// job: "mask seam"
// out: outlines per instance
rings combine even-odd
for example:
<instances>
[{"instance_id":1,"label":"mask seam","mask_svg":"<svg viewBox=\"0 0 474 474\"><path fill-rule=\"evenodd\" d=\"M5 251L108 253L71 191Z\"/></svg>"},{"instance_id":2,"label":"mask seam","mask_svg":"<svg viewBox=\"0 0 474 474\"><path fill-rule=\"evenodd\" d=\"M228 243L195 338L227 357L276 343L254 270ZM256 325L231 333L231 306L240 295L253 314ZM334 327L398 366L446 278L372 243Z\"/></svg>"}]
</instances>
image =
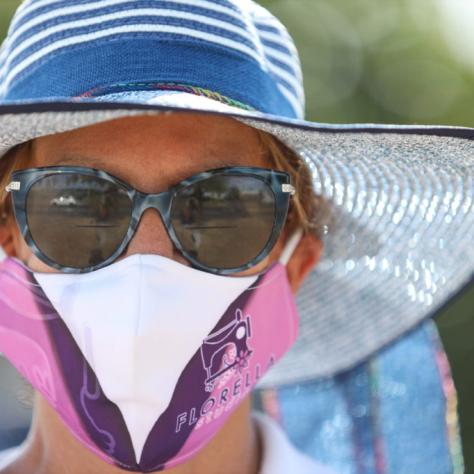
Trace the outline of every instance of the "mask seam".
<instances>
[{"instance_id":1,"label":"mask seam","mask_svg":"<svg viewBox=\"0 0 474 474\"><path fill-rule=\"evenodd\" d=\"M134 338L136 344L136 338L139 333L139 328L141 324L142 312L142 295L143 273L143 266L140 258L138 259L139 267L139 274L137 291L138 293L138 306L137 310L138 312L138 316L134 330L135 331ZM134 359L133 364L134 368L136 366L136 362ZM134 349L133 353L135 359L136 350ZM137 460L138 464L141 460ZM136 458L136 453L134 453L134 454ZM135 452L133 445L132 446ZM127 429L128 432L128 426Z\"/></svg>"}]
</instances>

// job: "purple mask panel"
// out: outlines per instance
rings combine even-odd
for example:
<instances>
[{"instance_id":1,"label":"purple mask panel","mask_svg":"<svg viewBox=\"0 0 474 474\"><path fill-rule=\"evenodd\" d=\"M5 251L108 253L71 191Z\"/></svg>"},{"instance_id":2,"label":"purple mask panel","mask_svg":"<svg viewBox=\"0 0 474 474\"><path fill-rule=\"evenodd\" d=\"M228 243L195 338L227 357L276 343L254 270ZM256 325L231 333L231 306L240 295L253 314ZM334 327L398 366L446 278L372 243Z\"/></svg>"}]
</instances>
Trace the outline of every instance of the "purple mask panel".
<instances>
[{"instance_id":1,"label":"purple mask panel","mask_svg":"<svg viewBox=\"0 0 474 474\"><path fill-rule=\"evenodd\" d=\"M35 275L16 260L7 259L0 263L0 349L19 371L48 401L78 440L107 462L131 471L152 472L175 466L188 460L209 442L272 364L288 350L296 338L297 316L294 300L283 264L276 264L257 278L229 278L206 274L157 256L135 256L99 271L83 275ZM158 331L162 338L153 337L154 345L165 345L171 337L176 351L180 351L181 338L188 341L181 322L167 315L176 306L176 315L183 313L178 302L162 305L153 305L154 296L168 280L175 285L178 278L186 295L186 285L193 287L201 285L199 295L209 286L201 301L185 301L186 317L194 318L196 305L201 305L207 315L206 301L210 297L231 299L209 307L211 313L220 307L225 309L201 322L205 332L194 348L186 347L184 365L166 359L156 360L144 373L141 367L129 367L139 387L128 387L128 371L114 387L101 375L114 360L114 341L121 341L125 352L129 350L130 359L140 361L142 346L148 344L146 334ZM128 285L130 294L149 309L129 318L136 325L144 327L129 335L128 312L113 311L117 324L110 325L103 308L115 306L113 301L103 301L102 313L80 319L66 303L75 298L81 302L88 299L89 284L100 287L105 300L111 294L123 292L121 282ZM111 348L102 354L94 345L94 334L103 330L97 320L107 320ZM169 397L166 390L156 390L155 399L164 399L158 407L148 406L148 387L161 387L170 384ZM132 394L137 401L132 409L123 402ZM140 290L133 289L133 282L138 281L134 272L141 274ZM153 380L142 389L139 378L146 376ZM171 287L161 289L172 297ZM223 285L220 292L215 291L216 284ZM145 417L150 413L156 413L151 420ZM121 330L125 335L113 335ZM162 318L161 310L168 312Z\"/></svg>"}]
</instances>

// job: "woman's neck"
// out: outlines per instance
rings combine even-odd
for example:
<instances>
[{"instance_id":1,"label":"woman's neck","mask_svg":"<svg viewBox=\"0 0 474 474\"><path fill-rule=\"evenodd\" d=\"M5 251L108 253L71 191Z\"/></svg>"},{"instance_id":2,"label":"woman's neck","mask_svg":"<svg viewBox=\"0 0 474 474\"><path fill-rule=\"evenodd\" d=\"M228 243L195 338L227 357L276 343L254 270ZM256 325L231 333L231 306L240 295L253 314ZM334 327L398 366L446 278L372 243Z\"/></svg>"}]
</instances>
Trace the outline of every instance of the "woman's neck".
<instances>
[{"instance_id":1,"label":"woman's neck","mask_svg":"<svg viewBox=\"0 0 474 474\"><path fill-rule=\"evenodd\" d=\"M21 455L0 474L64 474L82 474L86 473L103 474L117 474L126 472L103 461L77 441L43 397L36 395L33 424ZM261 444L256 427L251 417L251 397L247 397L229 419L214 439L194 457L186 463L163 472L171 474L222 474L258 474L261 456Z\"/></svg>"}]
</instances>

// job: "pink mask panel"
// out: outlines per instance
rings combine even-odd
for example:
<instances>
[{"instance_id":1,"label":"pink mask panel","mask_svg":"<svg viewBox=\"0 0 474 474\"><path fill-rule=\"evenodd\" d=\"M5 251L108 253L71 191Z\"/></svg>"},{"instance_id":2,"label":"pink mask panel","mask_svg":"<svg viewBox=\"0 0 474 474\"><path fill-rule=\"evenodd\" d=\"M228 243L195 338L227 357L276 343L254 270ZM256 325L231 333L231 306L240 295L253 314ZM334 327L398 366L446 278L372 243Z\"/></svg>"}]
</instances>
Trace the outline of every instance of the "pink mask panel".
<instances>
[{"instance_id":1,"label":"pink mask panel","mask_svg":"<svg viewBox=\"0 0 474 474\"><path fill-rule=\"evenodd\" d=\"M135 255L96 272L82 275L35 274L14 259L0 261L0 349L19 371L50 403L77 439L107 462L132 471L149 472L163 470L185 462L209 442L269 368L286 353L296 339L298 317L284 264L278 263L257 277L233 278L204 273L159 256Z\"/></svg>"}]
</instances>

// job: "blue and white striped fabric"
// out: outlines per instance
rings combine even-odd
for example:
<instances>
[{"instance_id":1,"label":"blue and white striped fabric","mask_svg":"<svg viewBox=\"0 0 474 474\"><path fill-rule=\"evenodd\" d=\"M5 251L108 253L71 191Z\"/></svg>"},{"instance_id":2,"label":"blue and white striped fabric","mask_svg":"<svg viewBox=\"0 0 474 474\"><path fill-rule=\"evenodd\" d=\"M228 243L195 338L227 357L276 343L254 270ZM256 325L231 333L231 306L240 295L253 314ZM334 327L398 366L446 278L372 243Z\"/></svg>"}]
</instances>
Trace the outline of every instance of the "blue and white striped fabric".
<instances>
[{"instance_id":1,"label":"blue and white striped fabric","mask_svg":"<svg viewBox=\"0 0 474 474\"><path fill-rule=\"evenodd\" d=\"M18 9L0 53L0 96L4 101L85 96L92 93L98 95L126 90L149 90L162 84L168 87L175 83L214 92L258 111L293 118L304 118L304 95L300 62L293 42L284 26L264 8L249 0L26 0Z\"/></svg>"}]
</instances>

